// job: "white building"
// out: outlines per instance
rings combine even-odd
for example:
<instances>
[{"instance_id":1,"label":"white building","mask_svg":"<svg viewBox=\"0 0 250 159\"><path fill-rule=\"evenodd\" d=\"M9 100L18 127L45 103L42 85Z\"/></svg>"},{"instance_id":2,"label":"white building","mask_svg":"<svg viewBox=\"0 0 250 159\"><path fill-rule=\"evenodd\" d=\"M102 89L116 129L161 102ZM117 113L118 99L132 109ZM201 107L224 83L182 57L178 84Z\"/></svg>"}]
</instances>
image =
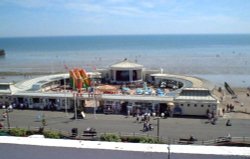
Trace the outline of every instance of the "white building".
<instances>
[{"instance_id":1,"label":"white building","mask_svg":"<svg viewBox=\"0 0 250 159\"><path fill-rule=\"evenodd\" d=\"M181 93L174 99L175 103L174 112L175 114L186 115L207 115L207 113L212 113L217 114L218 106L219 103L217 99L211 95L210 91L208 89L202 88L184 88Z\"/></svg>"},{"instance_id":2,"label":"white building","mask_svg":"<svg viewBox=\"0 0 250 159\"><path fill-rule=\"evenodd\" d=\"M113 84L121 84L142 83L149 80L149 84L152 90L152 94L142 94L138 95L134 93L128 94L103 94L96 99L99 105L103 104L104 108L111 109L116 108L121 111L109 111L115 113L126 112L128 108L134 111L139 108L143 112L156 112L158 115L164 112L166 112L171 115L198 115L202 116L207 115L207 111L216 115L217 113L219 103L215 96L211 94L213 87L202 80L194 77L169 74L164 73L159 70L153 71L144 69L143 66L129 61L126 59L111 66L105 70L98 70L94 73L88 73L95 78L100 78ZM69 74L57 74L55 75L49 75L27 80L11 85L2 84L0 88L0 104L9 104L14 103L18 106L25 107L31 109L52 109L56 110L69 109L74 109L76 102L78 106L85 106L85 100L92 100L95 98L89 96L87 92L81 94L76 96L75 92L69 91L62 89L64 84L69 78ZM162 81L166 85L163 87L161 96L157 95L156 89L161 86ZM143 86L137 86L144 90ZM56 89L61 86L61 89Z\"/></svg>"},{"instance_id":3,"label":"white building","mask_svg":"<svg viewBox=\"0 0 250 159\"><path fill-rule=\"evenodd\" d=\"M126 59L124 61L111 65L110 68L111 82L114 83L131 83L140 81L144 80L142 78L142 72L143 66L136 63L131 62Z\"/></svg>"}]
</instances>

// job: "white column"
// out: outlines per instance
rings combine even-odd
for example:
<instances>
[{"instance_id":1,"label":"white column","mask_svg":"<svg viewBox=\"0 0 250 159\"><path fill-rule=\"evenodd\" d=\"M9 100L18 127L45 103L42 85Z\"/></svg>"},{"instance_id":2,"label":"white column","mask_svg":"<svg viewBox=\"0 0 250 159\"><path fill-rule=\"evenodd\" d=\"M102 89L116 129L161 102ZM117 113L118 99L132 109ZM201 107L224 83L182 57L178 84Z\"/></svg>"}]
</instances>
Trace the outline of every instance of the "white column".
<instances>
[{"instance_id":1,"label":"white column","mask_svg":"<svg viewBox=\"0 0 250 159\"><path fill-rule=\"evenodd\" d=\"M113 70L113 81L116 82L116 70Z\"/></svg>"},{"instance_id":2,"label":"white column","mask_svg":"<svg viewBox=\"0 0 250 159\"><path fill-rule=\"evenodd\" d=\"M137 78L138 80L142 80L142 70L137 70Z\"/></svg>"},{"instance_id":3,"label":"white column","mask_svg":"<svg viewBox=\"0 0 250 159\"><path fill-rule=\"evenodd\" d=\"M133 70L129 70L129 81L132 82L133 80Z\"/></svg>"}]
</instances>

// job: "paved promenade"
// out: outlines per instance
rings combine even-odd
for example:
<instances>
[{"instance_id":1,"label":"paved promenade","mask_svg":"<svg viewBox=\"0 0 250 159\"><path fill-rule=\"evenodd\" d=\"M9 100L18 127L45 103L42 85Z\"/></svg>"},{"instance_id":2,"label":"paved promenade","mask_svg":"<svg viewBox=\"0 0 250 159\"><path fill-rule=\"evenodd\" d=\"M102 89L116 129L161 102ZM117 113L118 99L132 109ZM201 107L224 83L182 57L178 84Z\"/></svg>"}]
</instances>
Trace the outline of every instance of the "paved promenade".
<instances>
[{"instance_id":1,"label":"paved promenade","mask_svg":"<svg viewBox=\"0 0 250 159\"><path fill-rule=\"evenodd\" d=\"M44 114L46 119L47 124L46 128L57 129L63 131L71 132L71 128L78 128L79 134L88 127L92 127L96 129L98 133L106 133L104 132L116 133L120 132L125 133L140 133L152 135L157 136L157 120L150 119L155 129L152 131L146 132L142 132L143 123L136 122L136 119L132 117L128 118L122 115L110 115L98 114L95 116L92 114L86 114L86 119L72 120L69 118L73 117L73 113L68 113L68 115L63 112L40 111L28 110L15 110L10 113L10 127L22 127L26 128L31 127L37 127L41 126L41 122L36 121L38 116ZM214 139L219 137L226 136L230 133L232 137L250 136L250 124L249 119L231 119L232 125L231 127L225 126L227 118L220 118L216 125L209 124L207 119L180 118L168 118L166 119L160 119L160 136L167 139L169 138L174 139L184 138L188 138L192 135L200 140L207 140ZM5 127L7 127L6 119L4 122Z\"/></svg>"}]
</instances>

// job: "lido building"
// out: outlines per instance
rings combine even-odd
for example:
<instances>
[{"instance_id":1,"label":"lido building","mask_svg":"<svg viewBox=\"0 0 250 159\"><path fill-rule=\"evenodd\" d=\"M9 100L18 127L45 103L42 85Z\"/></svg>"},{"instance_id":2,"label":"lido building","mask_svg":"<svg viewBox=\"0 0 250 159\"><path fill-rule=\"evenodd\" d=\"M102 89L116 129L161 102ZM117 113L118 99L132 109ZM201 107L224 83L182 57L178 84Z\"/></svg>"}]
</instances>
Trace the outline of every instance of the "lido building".
<instances>
[{"instance_id":1,"label":"lido building","mask_svg":"<svg viewBox=\"0 0 250 159\"><path fill-rule=\"evenodd\" d=\"M194 77L182 75L167 74L160 70L150 70L137 63L125 59L104 69L98 69L93 72L86 72L91 82L92 93L87 87L80 90L73 90L70 84L71 78L69 73L42 76L14 83L0 83L0 107L12 105L13 107L21 109L31 109L62 110L74 111L75 109L80 110L87 111L89 107L87 103L91 100L95 101L92 107L95 112L106 113L106 114L113 113L119 114L129 112L133 114L144 113L154 113L157 115L164 113L170 116L195 115L200 116L205 116L209 113L219 116L219 101L214 94L215 86L207 81Z\"/></svg>"}]
</instances>

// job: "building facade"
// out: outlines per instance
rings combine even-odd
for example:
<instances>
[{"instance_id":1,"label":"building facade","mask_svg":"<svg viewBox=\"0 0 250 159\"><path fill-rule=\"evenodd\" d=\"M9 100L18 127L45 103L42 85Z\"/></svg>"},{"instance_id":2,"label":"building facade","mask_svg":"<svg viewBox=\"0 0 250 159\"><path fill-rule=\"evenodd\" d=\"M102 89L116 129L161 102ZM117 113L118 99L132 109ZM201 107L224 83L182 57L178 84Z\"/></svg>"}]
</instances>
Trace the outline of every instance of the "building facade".
<instances>
[{"instance_id":1,"label":"building facade","mask_svg":"<svg viewBox=\"0 0 250 159\"><path fill-rule=\"evenodd\" d=\"M0 106L7 105L5 106L12 105L18 108L37 109L60 110L72 110L80 107L84 107L87 100L96 100L95 109L97 110L100 106L105 113L125 113L129 112L134 114L138 113L154 113L158 115L164 113L170 116L177 115L194 115L205 116L208 112L216 115L218 110L219 103L216 97L211 93L213 88L207 86L205 82L200 79L188 76L168 74L155 70L155 71L144 69L143 66L129 61L126 59L107 68L109 69L98 70L94 73L89 73L93 78L97 78L101 81L105 81L116 87L120 87L121 84L131 88L129 94L122 94L118 89L116 94L96 93L90 96L89 92L86 90L81 93L74 92L69 87L69 74L60 74L44 76L31 79L14 84L1 84L0 91ZM144 93L139 95L135 93L139 88L143 93L146 88L150 89L151 93ZM97 91L99 85L103 83L98 83L94 86ZM161 90L161 94L157 93ZM137 85L130 85L135 83ZM95 74L99 76L93 76Z\"/></svg>"}]
</instances>

